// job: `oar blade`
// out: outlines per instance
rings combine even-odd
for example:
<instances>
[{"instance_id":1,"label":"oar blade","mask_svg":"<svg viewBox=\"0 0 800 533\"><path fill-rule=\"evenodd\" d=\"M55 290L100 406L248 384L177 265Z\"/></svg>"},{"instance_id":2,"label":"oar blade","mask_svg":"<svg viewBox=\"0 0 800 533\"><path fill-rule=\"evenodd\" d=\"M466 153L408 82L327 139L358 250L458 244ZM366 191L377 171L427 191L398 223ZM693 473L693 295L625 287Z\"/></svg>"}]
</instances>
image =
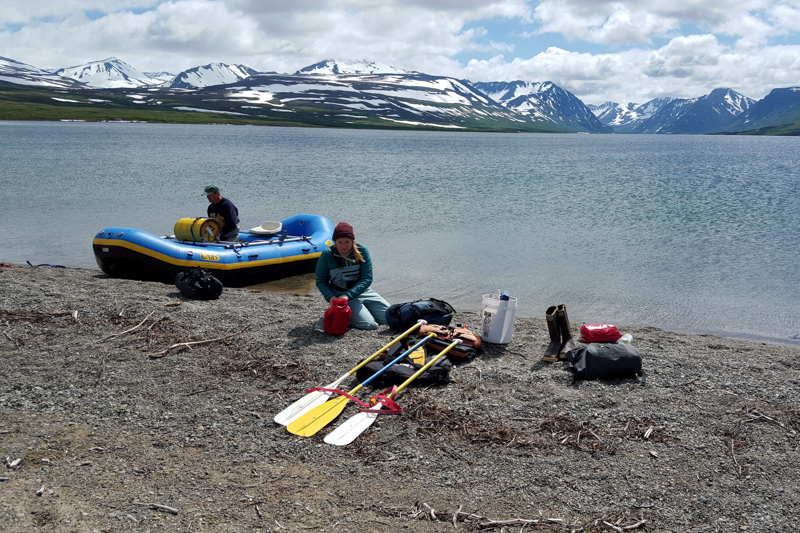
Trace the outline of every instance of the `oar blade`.
<instances>
[{"instance_id":1,"label":"oar blade","mask_svg":"<svg viewBox=\"0 0 800 533\"><path fill-rule=\"evenodd\" d=\"M290 433L306 437L313 435L332 421L343 411L349 399L345 396L341 396L316 407L290 423L287 428Z\"/></svg>"},{"instance_id":2,"label":"oar blade","mask_svg":"<svg viewBox=\"0 0 800 533\"><path fill-rule=\"evenodd\" d=\"M374 423L379 415L378 413L360 412L350 418L325 437L323 442L339 446L344 446L351 443ZM381 409L380 403L373 409Z\"/></svg>"},{"instance_id":3,"label":"oar blade","mask_svg":"<svg viewBox=\"0 0 800 533\"><path fill-rule=\"evenodd\" d=\"M286 426L301 416L329 400L333 393L325 391L313 391L299 399L279 413L274 418L274 422ZM326 389L336 389L350 374L346 374L335 381L325 386Z\"/></svg>"},{"instance_id":4,"label":"oar blade","mask_svg":"<svg viewBox=\"0 0 800 533\"><path fill-rule=\"evenodd\" d=\"M274 421L279 424L286 426L301 416L320 405L324 404L330 398L331 393L320 391L314 391L301 398L291 405L279 413L274 417Z\"/></svg>"}]
</instances>

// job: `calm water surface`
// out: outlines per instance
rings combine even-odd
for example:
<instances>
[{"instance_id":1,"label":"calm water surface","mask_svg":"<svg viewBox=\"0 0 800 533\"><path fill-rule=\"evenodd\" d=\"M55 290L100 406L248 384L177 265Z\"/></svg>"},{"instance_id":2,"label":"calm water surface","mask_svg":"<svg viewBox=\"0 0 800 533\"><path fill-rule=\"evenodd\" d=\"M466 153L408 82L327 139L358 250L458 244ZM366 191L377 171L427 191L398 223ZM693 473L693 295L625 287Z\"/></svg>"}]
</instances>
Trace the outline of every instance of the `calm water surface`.
<instances>
[{"instance_id":1,"label":"calm water surface","mask_svg":"<svg viewBox=\"0 0 800 533\"><path fill-rule=\"evenodd\" d=\"M502 287L519 299L518 316L543 317L547 306L566 303L571 321L592 323L609 322L621 327L651 325L668 329L800 344L800 170L800 138L618 135L557 135L363 131L224 126L0 122L0 183L7 199L0 245L0 261L96 268L90 243L95 233L107 226L135 226L160 235L171 233L177 219L205 215L204 184L215 183L239 206L243 229L299 213L315 213L354 224L357 239L369 247L375 263L375 288L391 302L434 296L448 301L459 308L479 311L483 294ZM291 280L290 290L314 291L310 277Z\"/></svg>"}]
</instances>

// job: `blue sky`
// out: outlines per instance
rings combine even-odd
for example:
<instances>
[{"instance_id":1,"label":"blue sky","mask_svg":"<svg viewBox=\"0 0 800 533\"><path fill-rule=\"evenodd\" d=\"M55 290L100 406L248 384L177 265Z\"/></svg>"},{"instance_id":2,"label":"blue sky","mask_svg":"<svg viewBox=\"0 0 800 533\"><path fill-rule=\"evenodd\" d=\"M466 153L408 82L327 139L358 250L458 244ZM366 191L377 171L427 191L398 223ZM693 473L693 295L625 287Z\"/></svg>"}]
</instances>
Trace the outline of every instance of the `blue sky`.
<instances>
[{"instance_id":1,"label":"blue sky","mask_svg":"<svg viewBox=\"0 0 800 533\"><path fill-rule=\"evenodd\" d=\"M169 0L4 0L0 14L0 55L41 68L61 68L116 56L141 71L177 71L214 62L243 64L262 71L292 72L324 59L379 61L399 68L478 81L552 81L592 105L606 101L642 103L663 96L687 98L702 96L719 87L728 87L757 100L776 87L800 86L800 0L645 0L635 1L569 0Z\"/></svg>"}]
</instances>

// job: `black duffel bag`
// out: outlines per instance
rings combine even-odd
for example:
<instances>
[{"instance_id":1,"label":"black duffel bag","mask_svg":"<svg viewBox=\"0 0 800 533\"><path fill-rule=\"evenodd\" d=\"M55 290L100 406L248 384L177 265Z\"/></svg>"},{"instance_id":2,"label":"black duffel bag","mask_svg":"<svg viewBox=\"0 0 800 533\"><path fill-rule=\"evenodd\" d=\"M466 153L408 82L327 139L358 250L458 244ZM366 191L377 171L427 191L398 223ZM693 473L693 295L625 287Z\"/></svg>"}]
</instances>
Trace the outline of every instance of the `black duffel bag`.
<instances>
[{"instance_id":1,"label":"black duffel bag","mask_svg":"<svg viewBox=\"0 0 800 533\"><path fill-rule=\"evenodd\" d=\"M223 286L220 281L206 270L199 267L195 267L186 272L181 272L177 274L174 281L175 285L185 297L196 300L209 300L218 299L223 290Z\"/></svg>"},{"instance_id":2,"label":"black duffel bag","mask_svg":"<svg viewBox=\"0 0 800 533\"><path fill-rule=\"evenodd\" d=\"M386 318L388 326L395 331L402 331L406 330L415 324L421 319L425 320L430 324L449 325L456 311L451 305L444 301L432 298L401 303L391 305L386 312Z\"/></svg>"},{"instance_id":3,"label":"black duffel bag","mask_svg":"<svg viewBox=\"0 0 800 533\"><path fill-rule=\"evenodd\" d=\"M594 343L589 345L573 349L567 352L566 357L571 364L577 378L591 379L596 378L621 378L639 376L643 375L641 355L636 348L628 344L604 343Z\"/></svg>"}]
</instances>

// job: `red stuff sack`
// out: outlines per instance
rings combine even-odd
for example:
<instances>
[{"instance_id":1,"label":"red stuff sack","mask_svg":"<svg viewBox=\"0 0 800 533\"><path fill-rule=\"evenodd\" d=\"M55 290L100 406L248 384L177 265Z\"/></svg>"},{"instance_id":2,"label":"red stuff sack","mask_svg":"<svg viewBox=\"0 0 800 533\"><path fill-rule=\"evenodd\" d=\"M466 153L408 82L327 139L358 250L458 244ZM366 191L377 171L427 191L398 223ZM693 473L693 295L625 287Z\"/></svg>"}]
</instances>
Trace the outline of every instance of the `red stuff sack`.
<instances>
[{"instance_id":1,"label":"red stuff sack","mask_svg":"<svg viewBox=\"0 0 800 533\"><path fill-rule=\"evenodd\" d=\"M594 342L615 342L623 336L619 331L616 326L609 324L585 324L580 327L581 339L582 341L587 343Z\"/></svg>"},{"instance_id":2,"label":"red stuff sack","mask_svg":"<svg viewBox=\"0 0 800 533\"><path fill-rule=\"evenodd\" d=\"M332 335L341 335L346 332L351 318L352 312L349 307L347 299L343 298L331 299L331 306L325 311L324 316L323 327L325 332Z\"/></svg>"}]
</instances>

